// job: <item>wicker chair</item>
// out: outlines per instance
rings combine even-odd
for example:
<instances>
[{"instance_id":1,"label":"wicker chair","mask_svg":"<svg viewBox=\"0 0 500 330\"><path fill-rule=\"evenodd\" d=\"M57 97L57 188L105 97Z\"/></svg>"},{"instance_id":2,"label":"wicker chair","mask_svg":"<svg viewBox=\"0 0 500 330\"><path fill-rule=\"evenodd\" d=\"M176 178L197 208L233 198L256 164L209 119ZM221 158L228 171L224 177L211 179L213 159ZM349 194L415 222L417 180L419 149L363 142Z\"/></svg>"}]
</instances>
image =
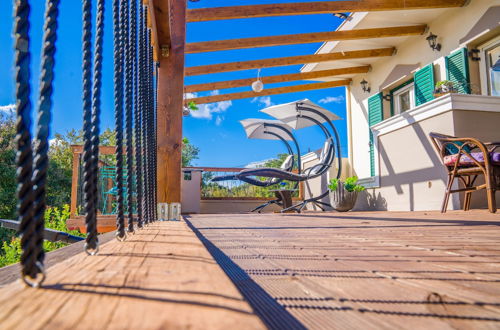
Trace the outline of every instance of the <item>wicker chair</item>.
<instances>
[{"instance_id":1,"label":"wicker chair","mask_svg":"<svg viewBox=\"0 0 500 330\"><path fill-rule=\"evenodd\" d=\"M429 133L430 137L441 158L443 165L447 168L448 180L446 190L441 212L446 212L450 195L457 192L465 192L463 210L466 211L470 209L471 197L472 192L477 191L482 189L486 189L489 212L496 213L496 207L495 192L500 189L500 142L484 143L474 138L461 138L435 133ZM451 189L456 178L463 183L464 187L457 189ZM475 185L476 179L483 174L486 183Z\"/></svg>"}]
</instances>

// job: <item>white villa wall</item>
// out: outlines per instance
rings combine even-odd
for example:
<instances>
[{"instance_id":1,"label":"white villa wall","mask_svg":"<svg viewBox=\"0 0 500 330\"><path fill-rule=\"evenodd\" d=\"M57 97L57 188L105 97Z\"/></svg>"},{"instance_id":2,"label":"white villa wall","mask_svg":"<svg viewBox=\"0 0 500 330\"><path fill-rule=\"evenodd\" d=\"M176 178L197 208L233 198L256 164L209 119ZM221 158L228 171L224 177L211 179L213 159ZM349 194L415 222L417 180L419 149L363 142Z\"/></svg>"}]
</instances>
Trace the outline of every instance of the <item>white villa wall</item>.
<instances>
[{"instance_id":1,"label":"white villa wall","mask_svg":"<svg viewBox=\"0 0 500 330\"><path fill-rule=\"evenodd\" d=\"M451 135L460 134L454 126L454 112L450 111L400 129L379 137L376 170L379 181L373 184L375 189L369 189L357 204L356 209L407 210L439 210L443 198L446 176L428 137L428 132L435 131ZM449 10L428 24L430 31L439 36L438 41L443 46L440 52L431 50L426 39L427 34L409 39L397 47L397 54L377 62L369 73L355 77L351 86L346 89L346 96L351 104L352 137L351 152L354 173L361 178L370 178L370 154L367 98L382 91L381 85L396 65L406 65L419 64L420 68L434 62L435 82L446 79L445 56L467 45L461 41L490 7L500 5L500 1L474 0L466 7ZM473 92L480 93L479 63L469 60L472 86ZM364 79L370 83L371 93L362 92L360 81ZM474 193L482 197L476 197L472 207L485 204L481 198L485 197L484 192ZM384 101L384 120L390 117L390 101ZM450 208L460 208L460 199L458 195L450 202ZM401 79L388 86L384 86L385 95L389 89L397 86L405 80ZM487 117L500 125L500 112ZM487 134L491 138L500 139L500 131ZM480 126L472 125L477 131Z\"/></svg>"}]
</instances>

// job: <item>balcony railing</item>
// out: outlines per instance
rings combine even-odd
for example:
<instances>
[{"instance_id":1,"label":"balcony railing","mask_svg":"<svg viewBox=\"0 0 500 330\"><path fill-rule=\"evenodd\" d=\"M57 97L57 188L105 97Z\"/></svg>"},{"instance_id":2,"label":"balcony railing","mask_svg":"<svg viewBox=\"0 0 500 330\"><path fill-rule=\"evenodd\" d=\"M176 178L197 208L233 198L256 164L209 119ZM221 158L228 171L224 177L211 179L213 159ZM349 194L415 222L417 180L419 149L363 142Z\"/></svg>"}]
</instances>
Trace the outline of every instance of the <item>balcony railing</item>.
<instances>
[{"instance_id":1,"label":"balcony railing","mask_svg":"<svg viewBox=\"0 0 500 330\"><path fill-rule=\"evenodd\" d=\"M273 190L284 189L297 189L297 191L292 194L295 199L300 199L302 195L302 185L296 185L295 183L286 181L267 187L259 187L237 180L231 180L216 182L211 181L214 177L235 174L245 169L246 168L231 168L209 167L192 167L191 169L203 172L202 173L201 178L201 200L215 200L219 199L232 200L264 200L275 199ZM262 178L260 179L264 180L267 178Z\"/></svg>"}]
</instances>

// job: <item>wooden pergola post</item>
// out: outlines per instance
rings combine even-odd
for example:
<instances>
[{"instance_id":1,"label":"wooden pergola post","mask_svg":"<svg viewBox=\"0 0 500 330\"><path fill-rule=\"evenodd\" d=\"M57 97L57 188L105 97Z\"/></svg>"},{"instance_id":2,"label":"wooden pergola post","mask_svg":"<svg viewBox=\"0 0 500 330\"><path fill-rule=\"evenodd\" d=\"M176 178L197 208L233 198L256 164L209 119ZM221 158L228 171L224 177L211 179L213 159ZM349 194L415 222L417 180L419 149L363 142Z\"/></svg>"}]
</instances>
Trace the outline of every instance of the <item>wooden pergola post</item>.
<instances>
[{"instance_id":1,"label":"wooden pergola post","mask_svg":"<svg viewBox=\"0 0 500 330\"><path fill-rule=\"evenodd\" d=\"M184 86L184 58L186 27L186 1L170 0L166 1L157 1L155 11L160 49L159 60L157 118L157 153L158 189L157 193L158 203L166 203L181 202L181 163L183 92Z\"/></svg>"}]
</instances>

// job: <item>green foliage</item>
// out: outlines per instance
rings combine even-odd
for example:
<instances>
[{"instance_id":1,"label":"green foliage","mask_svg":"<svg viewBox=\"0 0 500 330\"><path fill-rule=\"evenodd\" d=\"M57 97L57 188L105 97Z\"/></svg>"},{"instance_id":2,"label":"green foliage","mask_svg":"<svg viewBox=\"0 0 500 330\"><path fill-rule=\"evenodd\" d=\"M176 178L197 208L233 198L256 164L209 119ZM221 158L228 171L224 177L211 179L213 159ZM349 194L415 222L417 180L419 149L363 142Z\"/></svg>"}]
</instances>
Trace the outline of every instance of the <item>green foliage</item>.
<instances>
[{"instance_id":1,"label":"green foliage","mask_svg":"<svg viewBox=\"0 0 500 330\"><path fill-rule=\"evenodd\" d=\"M16 176L15 153L15 121L13 116L5 113L0 113L0 218L11 219L15 217L16 199Z\"/></svg>"},{"instance_id":2,"label":"green foliage","mask_svg":"<svg viewBox=\"0 0 500 330\"><path fill-rule=\"evenodd\" d=\"M198 108L197 104L193 101L192 101L188 103L187 108L192 111L196 111L200 109Z\"/></svg>"},{"instance_id":3,"label":"green foliage","mask_svg":"<svg viewBox=\"0 0 500 330\"><path fill-rule=\"evenodd\" d=\"M70 210L69 205L65 204L62 208L53 207L55 208L47 208L44 215L45 223L45 227L59 231L66 232L72 235L77 236L84 237L84 234L74 230L69 231L66 225L66 221L70 216ZM14 231L11 231L11 236L9 240L4 240L0 249L0 268L10 264L18 262L21 254L20 238L14 237ZM66 243L44 241L44 251L49 252L67 245Z\"/></svg>"},{"instance_id":4,"label":"green foliage","mask_svg":"<svg viewBox=\"0 0 500 330\"><path fill-rule=\"evenodd\" d=\"M336 178L330 180L328 187L330 191L334 191L337 190L339 183L343 183L344 189L347 191L351 192L355 191L356 192L360 192L365 190L365 187L357 184L358 180L359 179L355 176L351 176L353 177L349 177L343 182Z\"/></svg>"},{"instance_id":5,"label":"green foliage","mask_svg":"<svg viewBox=\"0 0 500 330\"><path fill-rule=\"evenodd\" d=\"M199 148L191 144L188 138L184 137L182 141L182 167L186 167L193 166L192 161L199 158L199 152L200 152Z\"/></svg>"}]
</instances>

